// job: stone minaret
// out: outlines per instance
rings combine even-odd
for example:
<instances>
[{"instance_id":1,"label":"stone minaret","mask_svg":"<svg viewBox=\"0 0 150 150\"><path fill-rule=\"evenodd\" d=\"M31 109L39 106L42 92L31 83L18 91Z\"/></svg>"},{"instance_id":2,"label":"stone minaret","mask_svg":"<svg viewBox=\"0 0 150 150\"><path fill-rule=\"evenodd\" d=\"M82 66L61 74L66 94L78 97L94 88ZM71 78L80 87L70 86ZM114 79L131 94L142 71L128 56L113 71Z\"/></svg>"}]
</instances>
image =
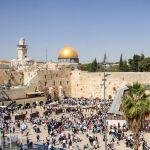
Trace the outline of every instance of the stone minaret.
<instances>
[{"instance_id":1,"label":"stone minaret","mask_svg":"<svg viewBox=\"0 0 150 150\"><path fill-rule=\"evenodd\" d=\"M24 60L27 56L27 45L25 45L25 39L24 38L20 38L19 43L17 46L18 54L18 59L20 60Z\"/></svg>"}]
</instances>

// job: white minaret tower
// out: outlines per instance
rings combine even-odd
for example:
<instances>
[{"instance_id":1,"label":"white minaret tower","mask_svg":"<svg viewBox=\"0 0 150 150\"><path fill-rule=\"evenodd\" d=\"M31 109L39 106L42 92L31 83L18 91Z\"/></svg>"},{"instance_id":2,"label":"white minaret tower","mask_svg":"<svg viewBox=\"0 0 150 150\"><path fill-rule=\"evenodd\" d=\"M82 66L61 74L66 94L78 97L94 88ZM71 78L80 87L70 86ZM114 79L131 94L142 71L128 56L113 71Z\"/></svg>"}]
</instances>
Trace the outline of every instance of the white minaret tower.
<instances>
[{"instance_id":1,"label":"white minaret tower","mask_svg":"<svg viewBox=\"0 0 150 150\"><path fill-rule=\"evenodd\" d=\"M19 43L17 46L18 54L18 59L21 60L25 60L23 59L27 58L27 45L25 45L25 39L24 38L20 38Z\"/></svg>"}]
</instances>

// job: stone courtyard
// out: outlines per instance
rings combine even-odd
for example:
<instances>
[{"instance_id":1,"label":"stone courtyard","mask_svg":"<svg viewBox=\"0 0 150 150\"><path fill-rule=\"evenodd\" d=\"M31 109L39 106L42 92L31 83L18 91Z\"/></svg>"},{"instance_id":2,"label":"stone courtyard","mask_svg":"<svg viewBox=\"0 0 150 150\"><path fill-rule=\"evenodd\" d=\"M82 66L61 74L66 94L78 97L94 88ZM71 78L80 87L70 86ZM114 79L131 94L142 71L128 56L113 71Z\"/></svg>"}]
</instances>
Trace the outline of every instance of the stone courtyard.
<instances>
[{"instance_id":1,"label":"stone courtyard","mask_svg":"<svg viewBox=\"0 0 150 150\"><path fill-rule=\"evenodd\" d=\"M38 125L38 128L39 126L41 132L39 133L35 133L35 132L31 123L25 121L27 124L29 131L29 135L28 133L29 140L36 144L43 144L43 142L46 142L46 137L50 136L48 134L47 128L46 130L44 127L44 125ZM93 146L91 146L87 137L86 136L87 133L92 136L93 135L98 137L98 139L100 147L96 149L99 149L104 150L104 146L103 135L99 133L92 133L92 130L89 130L89 131L83 134L79 131L79 135L81 140L82 141L77 143L79 145L79 149L82 150L85 144L89 144L91 150L93 149L94 150ZM44 109L39 107L35 109L30 110L32 109L20 110L16 112L19 113L26 113L27 111L27 118L28 118L31 112L33 113L37 111L40 113L40 117L41 115L42 117ZM13 134L6 134L6 136L11 137L9 136L17 135L22 142L22 143L26 144L26 140L27 136L25 134L21 134L20 131L20 129L16 129L15 133ZM120 141L118 145L116 139L115 142L114 146L115 150L123 149L128 150L132 149L131 148L127 148L125 144L125 141L123 140ZM57 115L53 113L48 117L50 118L57 119L61 118L61 116L69 117L70 119L70 114L68 113L64 113ZM144 138L148 143L148 145L150 145L150 141L149 139L150 133L144 133ZM58 136L56 133L56 145L55 147L59 148L63 146L58 142ZM72 135L71 129L64 129L63 133L66 134L71 133ZM107 143L111 143L110 142L112 138L107 131L107 136L108 140ZM38 143L36 138L37 134L39 134L40 138L40 140ZM130 132L129 131L124 134L130 135L132 133ZM13 118L12 120L14 121L14 117L16 113L13 113L15 114L11 117ZM74 143L73 142L73 147L74 147L76 143ZM142 147L140 147L140 150L142 150ZM66 148L66 150L69 150L69 148ZM111 123L112 124L113 124L112 120Z\"/></svg>"}]
</instances>

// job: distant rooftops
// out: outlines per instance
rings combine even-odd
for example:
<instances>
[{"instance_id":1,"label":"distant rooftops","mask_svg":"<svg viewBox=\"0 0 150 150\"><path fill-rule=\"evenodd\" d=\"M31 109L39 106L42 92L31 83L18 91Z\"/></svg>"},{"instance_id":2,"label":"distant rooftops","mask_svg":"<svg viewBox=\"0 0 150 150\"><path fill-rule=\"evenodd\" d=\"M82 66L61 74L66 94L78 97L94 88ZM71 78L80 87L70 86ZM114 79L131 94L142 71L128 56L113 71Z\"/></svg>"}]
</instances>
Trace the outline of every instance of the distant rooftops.
<instances>
[{"instance_id":1,"label":"distant rooftops","mask_svg":"<svg viewBox=\"0 0 150 150\"><path fill-rule=\"evenodd\" d=\"M7 60L0 60L0 64L10 64L11 62Z\"/></svg>"}]
</instances>

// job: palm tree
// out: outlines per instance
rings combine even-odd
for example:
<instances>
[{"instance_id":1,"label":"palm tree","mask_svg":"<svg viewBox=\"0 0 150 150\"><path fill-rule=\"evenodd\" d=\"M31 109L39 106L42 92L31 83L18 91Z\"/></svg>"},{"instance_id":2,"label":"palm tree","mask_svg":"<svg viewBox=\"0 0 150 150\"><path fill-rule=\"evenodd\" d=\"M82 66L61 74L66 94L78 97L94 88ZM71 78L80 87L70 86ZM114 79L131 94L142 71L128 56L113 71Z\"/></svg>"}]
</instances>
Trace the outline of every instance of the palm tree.
<instances>
[{"instance_id":1,"label":"palm tree","mask_svg":"<svg viewBox=\"0 0 150 150\"><path fill-rule=\"evenodd\" d=\"M133 132L134 145L134 149L137 150L138 150L139 146L139 140L140 132L143 128L144 126L144 122L145 116L150 110L150 104L149 97L145 95L145 89L140 83L136 82L137 83L133 83L133 85L129 85L128 88L128 92L124 94L124 96L122 98L122 110L124 113L126 117L129 129Z\"/></svg>"}]
</instances>

